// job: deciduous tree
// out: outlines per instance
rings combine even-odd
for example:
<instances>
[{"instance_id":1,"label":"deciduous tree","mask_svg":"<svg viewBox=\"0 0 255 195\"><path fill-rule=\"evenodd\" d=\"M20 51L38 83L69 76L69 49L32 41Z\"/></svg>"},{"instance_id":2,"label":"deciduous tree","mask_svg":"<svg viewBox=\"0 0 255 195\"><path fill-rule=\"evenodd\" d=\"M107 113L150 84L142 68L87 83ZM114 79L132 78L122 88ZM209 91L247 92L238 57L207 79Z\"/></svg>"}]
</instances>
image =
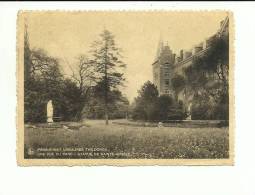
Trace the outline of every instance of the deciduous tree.
<instances>
[{"instance_id":1,"label":"deciduous tree","mask_svg":"<svg viewBox=\"0 0 255 195\"><path fill-rule=\"evenodd\" d=\"M78 94L77 92L76 102L78 103L79 107L77 110L75 118L77 120L81 120L82 116L82 112L86 104L89 100L89 95L92 88L96 83L95 73L95 69L92 62L84 55L80 55L77 59L76 65L74 69L70 67L72 71L71 79L75 82L78 88Z\"/></svg>"}]
</instances>

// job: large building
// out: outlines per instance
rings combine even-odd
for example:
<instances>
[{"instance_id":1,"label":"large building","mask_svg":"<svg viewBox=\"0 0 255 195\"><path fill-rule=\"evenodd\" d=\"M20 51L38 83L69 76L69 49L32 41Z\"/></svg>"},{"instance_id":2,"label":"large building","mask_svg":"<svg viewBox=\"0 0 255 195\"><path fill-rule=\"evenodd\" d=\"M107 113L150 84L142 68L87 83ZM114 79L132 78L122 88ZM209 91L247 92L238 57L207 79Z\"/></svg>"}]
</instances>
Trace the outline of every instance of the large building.
<instances>
[{"instance_id":1,"label":"large building","mask_svg":"<svg viewBox=\"0 0 255 195\"><path fill-rule=\"evenodd\" d=\"M173 90L171 81L174 76L178 74L183 76L183 70L187 67L191 65L194 57L198 57L204 55L210 47L210 43L212 39L216 36L221 36L229 33L228 29L229 25L229 18L226 16L225 20L221 21L219 30L211 37L196 45L192 49L185 51L181 50L178 55L174 54L170 48L168 44L164 44L162 40L160 40L157 51L156 57L152 65L153 67L153 82L157 87L160 95L173 95L179 99L177 100L182 100L187 109L190 110L192 99L193 97L187 95L185 89L178 93L179 94L174 94L174 90Z\"/></svg>"}]
</instances>

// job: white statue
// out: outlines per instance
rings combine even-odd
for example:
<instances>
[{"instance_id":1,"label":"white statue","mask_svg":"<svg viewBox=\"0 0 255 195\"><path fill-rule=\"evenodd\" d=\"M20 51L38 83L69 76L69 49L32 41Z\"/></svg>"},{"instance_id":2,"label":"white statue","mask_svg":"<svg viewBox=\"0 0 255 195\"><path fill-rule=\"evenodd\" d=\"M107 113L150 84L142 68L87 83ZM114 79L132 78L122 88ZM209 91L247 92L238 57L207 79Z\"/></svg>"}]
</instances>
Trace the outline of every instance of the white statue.
<instances>
[{"instance_id":1,"label":"white statue","mask_svg":"<svg viewBox=\"0 0 255 195\"><path fill-rule=\"evenodd\" d=\"M53 123L53 109L52 100L49 100L47 104L47 122L49 123Z\"/></svg>"}]
</instances>

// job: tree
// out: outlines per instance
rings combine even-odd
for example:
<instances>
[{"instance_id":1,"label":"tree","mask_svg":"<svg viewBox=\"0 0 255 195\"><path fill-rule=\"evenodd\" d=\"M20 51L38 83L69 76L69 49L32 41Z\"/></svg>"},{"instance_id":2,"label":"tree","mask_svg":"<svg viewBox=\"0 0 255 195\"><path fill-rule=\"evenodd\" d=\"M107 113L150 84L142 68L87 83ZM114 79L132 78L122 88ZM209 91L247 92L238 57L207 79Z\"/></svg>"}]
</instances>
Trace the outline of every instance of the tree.
<instances>
[{"instance_id":1,"label":"tree","mask_svg":"<svg viewBox=\"0 0 255 195\"><path fill-rule=\"evenodd\" d=\"M168 118L168 116L170 108L173 104L174 103L172 98L170 96L166 95L161 95L163 96L158 97L156 104L156 118L159 120L167 120Z\"/></svg>"},{"instance_id":2,"label":"tree","mask_svg":"<svg viewBox=\"0 0 255 195\"><path fill-rule=\"evenodd\" d=\"M30 50L24 50L24 52L30 51L30 57L25 59L24 64L29 63L27 60L31 62L30 66L29 75L25 81L25 90L24 88L25 96L25 100L24 104L25 110L25 121L37 122L41 122L45 121L46 117L46 105L48 100L52 98L54 105L54 114L59 115L62 113L60 103L58 103L62 101L61 93L63 77L59 68L59 63L57 59L49 56L47 54L44 50L38 49L34 49Z\"/></svg>"},{"instance_id":3,"label":"tree","mask_svg":"<svg viewBox=\"0 0 255 195\"><path fill-rule=\"evenodd\" d=\"M204 55L200 57L194 57L191 66L187 67L184 72L185 72L186 87L188 92L194 95L192 106L192 110L193 116L197 119L228 119L228 109L229 105L228 100L228 95L229 87L228 80L229 60L229 56L228 35L224 36L214 36L211 41L210 46ZM203 97L207 101L202 101ZM201 103L198 102L201 101Z\"/></svg>"},{"instance_id":4,"label":"tree","mask_svg":"<svg viewBox=\"0 0 255 195\"><path fill-rule=\"evenodd\" d=\"M177 120L181 120L185 118L186 116L185 111L184 113L183 105L182 103L177 101L170 96L166 95L159 96L158 91L155 85L148 81L142 87L138 92L139 96L135 98L135 101L132 106L133 107L132 118L136 120L155 121Z\"/></svg>"},{"instance_id":5,"label":"tree","mask_svg":"<svg viewBox=\"0 0 255 195\"><path fill-rule=\"evenodd\" d=\"M64 79L62 84L63 84L61 91L61 101L58 103L61 104L62 112L61 111L62 120L67 121L76 121L81 119L80 117L83 103L84 99L81 98L80 89L77 85L77 83L72 80L73 79L67 78L65 79Z\"/></svg>"},{"instance_id":6,"label":"tree","mask_svg":"<svg viewBox=\"0 0 255 195\"><path fill-rule=\"evenodd\" d=\"M133 112L133 117L134 119L143 120L153 120L155 117L155 105L157 101L158 95L159 95L158 92L157 88L154 84L149 81L147 81L141 88L138 92L138 96L135 100L135 106Z\"/></svg>"},{"instance_id":7,"label":"tree","mask_svg":"<svg viewBox=\"0 0 255 195\"><path fill-rule=\"evenodd\" d=\"M217 76L218 80L218 81L222 83L225 90L228 90L228 83L229 63L229 36L227 35L225 36L215 36L211 43L210 49L207 53L204 58L204 62L205 68L208 72L212 72L213 73Z\"/></svg>"},{"instance_id":8,"label":"tree","mask_svg":"<svg viewBox=\"0 0 255 195\"><path fill-rule=\"evenodd\" d=\"M26 81L29 80L30 76L30 72L32 64L31 57L31 51L29 41L29 37L27 29L27 25L25 25L24 42L24 80L26 85Z\"/></svg>"},{"instance_id":9,"label":"tree","mask_svg":"<svg viewBox=\"0 0 255 195\"><path fill-rule=\"evenodd\" d=\"M145 103L154 101L158 96L159 94L157 88L154 84L149 81L147 81L141 88L138 92L138 97L142 98Z\"/></svg>"},{"instance_id":10,"label":"tree","mask_svg":"<svg viewBox=\"0 0 255 195\"><path fill-rule=\"evenodd\" d=\"M80 55L77 59L77 65L75 70L74 71L71 67L72 73L71 79L72 79L74 83L76 83L78 90L78 92L75 99L79 106L76 112L75 120L79 121L82 117L82 112L86 104L89 100L89 93L91 89L95 84L95 73L93 65L89 59L85 56L84 55Z\"/></svg>"},{"instance_id":11,"label":"tree","mask_svg":"<svg viewBox=\"0 0 255 195\"><path fill-rule=\"evenodd\" d=\"M104 95L103 97L104 91L104 87L103 83L99 83L91 90L90 97L91 97L88 103L89 104L86 104L84 112L88 118L99 119L103 119L105 114L104 109ZM116 89L114 90L109 91L108 97L109 97L108 107L111 112L109 112L109 119L125 118L128 111L128 109L129 103L127 99L119 90Z\"/></svg>"},{"instance_id":12,"label":"tree","mask_svg":"<svg viewBox=\"0 0 255 195\"><path fill-rule=\"evenodd\" d=\"M177 96L180 91L184 89L185 85L185 79L184 77L180 75L177 75L173 77L171 81L172 81L172 86L175 92L176 100L177 98Z\"/></svg>"},{"instance_id":13,"label":"tree","mask_svg":"<svg viewBox=\"0 0 255 195\"><path fill-rule=\"evenodd\" d=\"M127 67L126 66L122 61L121 49L117 47L116 47L114 39L114 37L111 32L107 31L109 30L104 30L100 35L100 39L92 44L92 51L93 57L92 62L95 67L97 81L102 83L103 85L103 93L104 103L105 117L106 125L108 124L109 112L108 114L109 93L112 89L116 89L120 86L123 86L124 79L123 68Z\"/></svg>"},{"instance_id":14,"label":"tree","mask_svg":"<svg viewBox=\"0 0 255 195\"><path fill-rule=\"evenodd\" d=\"M24 116L25 122L44 122L46 119L46 105L49 99L52 99L54 104L54 115L62 115L62 103L63 76L60 70L59 60L48 55L44 50L36 48L30 48L29 39L29 33L28 35L27 25L25 25L24 40Z\"/></svg>"}]
</instances>

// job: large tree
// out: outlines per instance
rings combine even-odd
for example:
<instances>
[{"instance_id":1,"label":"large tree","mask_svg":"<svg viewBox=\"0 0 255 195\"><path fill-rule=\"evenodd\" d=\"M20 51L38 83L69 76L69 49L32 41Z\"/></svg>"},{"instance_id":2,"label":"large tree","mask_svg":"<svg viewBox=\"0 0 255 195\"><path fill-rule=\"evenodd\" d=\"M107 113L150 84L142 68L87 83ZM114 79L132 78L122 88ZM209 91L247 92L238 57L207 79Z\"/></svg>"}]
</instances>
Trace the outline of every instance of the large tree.
<instances>
[{"instance_id":1,"label":"large tree","mask_svg":"<svg viewBox=\"0 0 255 195\"><path fill-rule=\"evenodd\" d=\"M54 112L54 116L58 116L65 120L69 120L73 118L74 113L76 113L79 106L74 106L67 107L68 103L72 103L76 100L77 92L77 88L75 85L75 83L68 79L65 79L61 71L60 64L58 59L51 56L44 50L39 48L31 48L29 42L29 35L26 27L25 26L24 43L24 114L25 122L46 122L46 107L47 103L50 99L53 100ZM70 94L74 94L73 96Z\"/></svg>"},{"instance_id":2,"label":"large tree","mask_svg":"<svg viewBox=\"0 0 255 195\"><path fill-rule=\"evenodd\" d=\"M77 59L76 65L74 69L72 68L71 67L72 73L71 78L73 81L77 86L77 93L76 98L75 98L77 103L75 104L79 105L77 111L76 110L75 120L81 120L82 116L82 112L86 104L89 100L89 95L91 92L92 87L95 86L95 73L93 65L89 59L84 55L80 55Z\"/></svg>"},{"instance_id":3,"label":"large tree","mask_svg":"<svg viewBox=\"0 0 255 195\"><path fill-rule=\"evenodd\" d=\"M155 104L157 103L157 99L159 95L157 88L154 84L149 81L147 81L141 88L138 92L138 96L135 100L135 104L133 112L133 117L134 119L143 120L153 120L155 117L155 108L156 108Z\"/></svg>"},{"instance_id":4,"label":"large tree","mask_svg":"<svg viewBox=\"0 0 255 195\"><path fill-rule=\"evenodd\" d=\"M174 95L176 100L178 99L178 95L180 92L181 91L185 88L185 78L182 76L178 74L176 75L171 79L172 85L174 91Z\"/></svg>"},{"instance_id":5,"label":"large tree","mask_svg":"<svg viewBox=\"0 0 255 195\"><path fill-rule=\"evenodd\" d=\"M229 104L228 100L229 86L228 78L229 66L229 44L228 35L221 36L219 35L213 37L211 41L210 45L208 49L204 55L200 57L194 57L193 61L191 65L185 69L185 86L188 90L186 91L194 96L192 106L193 113L196 113L196 119L228 119L228 110ZM208 100L202 104L198 103L203 98Z\"/></svg>"},{"instance_id":6,"label":"large tree","mask_svg":"<svg viewBox=\"0 0 255 195\"><path fill-rule=\"evenodd\" d=\"M106 126L108 123L109 113L108 103L109 105L109 94L111 90L116 89L120 86L124 85L123 84L124 78L123 68L127 66L126 65L122 60L121 49L116 46L113 34L109 31L108 30L104 30L100 35L100 39L92 44L92 52L91 50L93 57L92 62L95 67L97 81L103 84L103 92L104 106L105 116Z\"/></svg>"},{"instance_id":7,"label":"large tree","mask_svg":"<svg viewBox=\"0 0 255 195\"><path fill-rule=\"evenodd\" d=\"M24 38L24 80L26 85L26 81L29 80L30 76L30 72L32 64L31 57L31 50L29 40L29 36L27 28L27 25L25 25Z\"/></svg>"},{"instance_id":8,"label":"large tree","mask_svg":"<svg viewBox=\"0 0 255 195\"><path fill-rule=\"evenodd\" d=\"M147 81L141 88L138 92L138 96L135 100L134 104L131 106L133 107L132 118L136 120L155 121L177 120L185 119L186 115L183 108L183 104L182 103L177 101L170 96L166 95L159 96L157 88L154 84L149 81Z\"/></svg>"},{"instance_id":9,"label":"large tree","mask_svg":"<svg viewBox=\"0 0 255 195\"><path fill-rule=\"evenodd\" d=\"M25 110L25 121L38 122L45 121L46 117L46 105L49 100L53 100L54 108L54 115L61 115L61 104L58 103L62 101L62 94L61 90L63 85L63 76L61 73L59 64L58 59L49 56L44 50L38 49L31 49L29 57L24 60L24 64L31 63L29 69L27 69L28 76L26 76L25 83L25 90L24 88L25 96L24 104ZM26 53L29 50L25 50Z\"/></svg>"}]
</instances>

